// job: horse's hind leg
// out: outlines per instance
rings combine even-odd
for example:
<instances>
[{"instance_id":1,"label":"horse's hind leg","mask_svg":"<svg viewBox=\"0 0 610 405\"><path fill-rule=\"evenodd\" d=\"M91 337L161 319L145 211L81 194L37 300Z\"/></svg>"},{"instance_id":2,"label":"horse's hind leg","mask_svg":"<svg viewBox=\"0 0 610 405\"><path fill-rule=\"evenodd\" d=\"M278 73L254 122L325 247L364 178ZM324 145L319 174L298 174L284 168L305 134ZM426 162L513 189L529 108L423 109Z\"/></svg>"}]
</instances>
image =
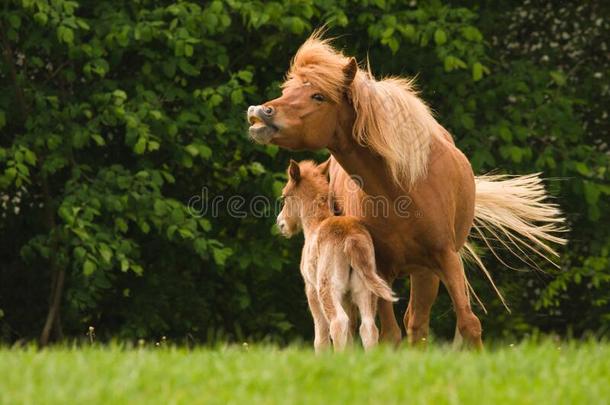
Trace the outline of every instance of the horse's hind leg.
<instances>
[{"instance_id":1,"label":"horse's hind leg","mask_svg":"<svg viewBox=\"0 0 610 405\"><path fill-rule=\"evenodd\" d=\"M430 313L437 296L440 281L437 275L431 272L424 272L411 275L411 279L409 304L404 316L404 325L407 333L409 345L418 345L425 346L427 341L429 330Z\"/></svg>"},{"instance_id":2,"label":"horse's hind leg","mask_svg":"<svg viewBox=\"0 0 610 405\"><path fill-rule=\"evenodd\" d=\"M457 318L457 326L461 335L466 343L478 349L483 348L482 339L482 329L480 321L472 310L469 299L466 292L465 286L464 273L462 267L462 263L457 253L453 251L447 250L438 255L438 260L441 279L445 285L452 299Z\"/></svg>"}]
</instances>

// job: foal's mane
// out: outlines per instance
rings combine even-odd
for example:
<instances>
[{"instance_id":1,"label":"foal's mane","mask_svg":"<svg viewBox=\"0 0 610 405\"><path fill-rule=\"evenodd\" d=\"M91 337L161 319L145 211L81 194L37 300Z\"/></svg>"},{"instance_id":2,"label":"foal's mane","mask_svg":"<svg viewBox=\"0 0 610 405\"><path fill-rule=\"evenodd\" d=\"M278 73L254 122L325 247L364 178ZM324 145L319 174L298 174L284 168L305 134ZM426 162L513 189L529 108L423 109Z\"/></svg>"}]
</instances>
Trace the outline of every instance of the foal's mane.
<instances>
[{"instance_id":1,"label":"foal's mane","mask_svg":"<svg viewBox=\"0 0 610 405\"><path fill-rule=\"evenodd\" d=\"M414 80L397 77L392 77L376 80L372 74L368 65L366 69L359 68L353 81L347 89L344 69L352 59L333 47L329 39L321 39L322 31L315 31L299 49L293 59L283 87L287 87L308 82L319 89L333 102L340 103L346 93L357 112L352 135L357 142L380 155L385 161L392 176L396 183L408 189L426 175L431 141L433 136L439 136L439 126L427 105L418 97L418 93L414 87Z\"/></svg>"}]
</instances>

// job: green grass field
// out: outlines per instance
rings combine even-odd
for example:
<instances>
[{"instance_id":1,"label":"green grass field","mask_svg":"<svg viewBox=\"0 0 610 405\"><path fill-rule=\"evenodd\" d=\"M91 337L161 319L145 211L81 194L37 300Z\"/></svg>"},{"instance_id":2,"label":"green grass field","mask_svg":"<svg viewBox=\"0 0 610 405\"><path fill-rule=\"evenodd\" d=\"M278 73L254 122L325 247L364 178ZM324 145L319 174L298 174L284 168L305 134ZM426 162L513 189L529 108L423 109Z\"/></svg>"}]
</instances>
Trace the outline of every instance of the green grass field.
<instances>
[{"instance_id":1,"label":"green grass field","mask_svg":"<svg viewBox=\"0 0 610 405\"><path fill-rule=\"evenodd\" d=\"M26 349L0 349L0 402L4 404L196 404L200 403L273 404L310 403L331 404L363 403L368 404L593 404L610 403L610 343L555 344L549 342L541 344L525 344L488 349L481 353L451 350L444 347L432 347L426 350L380 348L368 354L358 350L336 355L331 353L315 356L309 348L233 347L191 350L172 348L124 349L117 347Z\"/></svg>"}]
</instances>

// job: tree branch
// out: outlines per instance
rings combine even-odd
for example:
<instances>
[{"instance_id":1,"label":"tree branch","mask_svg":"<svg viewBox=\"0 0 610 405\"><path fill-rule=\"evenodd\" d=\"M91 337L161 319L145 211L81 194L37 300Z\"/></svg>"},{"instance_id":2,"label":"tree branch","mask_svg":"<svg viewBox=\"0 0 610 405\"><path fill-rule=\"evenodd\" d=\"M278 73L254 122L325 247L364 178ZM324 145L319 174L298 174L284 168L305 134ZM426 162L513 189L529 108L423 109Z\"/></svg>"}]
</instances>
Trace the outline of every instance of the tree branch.
<instances>
[{"instance_id":1,"label":"tree branch","mask_svg":"<svg viewBox=\"0 0 610 405\"><path fill-rule=\"evenodd\" d=\"M51 332L55 330L55 336L60 338L62 334L62 328L60 322L60 316L61 298L63 294L66 272L64 267L60 266L55 256L57 252L58 244L56 229L55 214L53 208L53 201L49 186L48 179L42 175L40 179L43 195L45 210L45 220L47 228L52 240L50 263L52 274L51 286L49 300L49 309L40 338L40 344L44 346L48 344ZM2 44L4 61L8 67L10 77L13 83L16 104L22 117L20 122L23 126L29 114L29 109L22 89L19 85L16 64L14 58L14 53L5 32L4 27L0 21L0 43ZM55 73L56 73L65 65L61 65ZM42 165L40 158L39 164Z\"/></svg>"}]
</instances>

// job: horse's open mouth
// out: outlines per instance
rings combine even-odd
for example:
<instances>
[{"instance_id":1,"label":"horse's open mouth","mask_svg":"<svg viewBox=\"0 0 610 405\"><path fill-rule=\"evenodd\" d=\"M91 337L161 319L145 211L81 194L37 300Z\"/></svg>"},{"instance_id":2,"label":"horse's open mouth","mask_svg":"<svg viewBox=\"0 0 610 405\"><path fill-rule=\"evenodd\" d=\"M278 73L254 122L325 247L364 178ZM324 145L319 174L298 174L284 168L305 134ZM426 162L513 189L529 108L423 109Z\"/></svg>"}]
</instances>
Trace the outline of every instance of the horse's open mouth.
<instances>
[{"instance_id":1,"label":"horse's open mouth","mask_svg":"<svg viewBox=\"0 0 610 405\"><path fill-rule=\"evenodd\" d=\"M248 116L248 120L251 125L249 128L249 134L252 139L258 143L265 144L269 143L278 130L278 128L271 123L267 122L256 114L251 114Z\"/></svg>"},{"instance_id":2,"label":"horse's open mouth","mask_svg":"<svg viewBox=\"0 0 610 405\"><path fill-rule=\"evenodd\" d=\"M249 122L251 125L250 129L255 129L266 126L268 125L261 119L257 116L253 115L249 117Z\"/></svg>"}]
</instances>

